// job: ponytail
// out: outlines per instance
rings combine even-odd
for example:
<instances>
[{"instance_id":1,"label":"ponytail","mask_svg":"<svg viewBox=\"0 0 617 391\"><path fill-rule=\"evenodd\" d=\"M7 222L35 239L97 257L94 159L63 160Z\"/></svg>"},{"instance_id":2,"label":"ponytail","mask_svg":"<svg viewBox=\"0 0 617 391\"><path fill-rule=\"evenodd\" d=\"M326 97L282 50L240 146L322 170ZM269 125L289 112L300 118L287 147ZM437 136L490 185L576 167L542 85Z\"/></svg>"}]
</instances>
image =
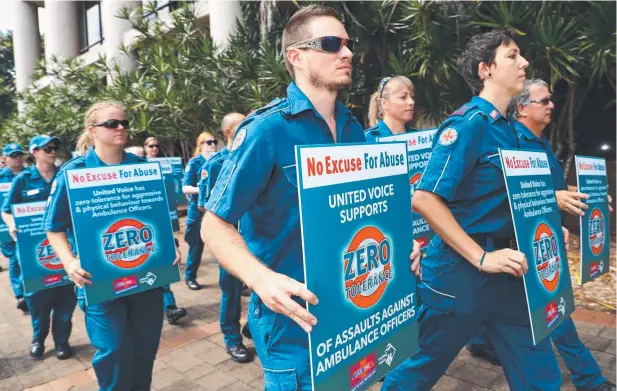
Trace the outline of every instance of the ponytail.
<instances>
[{"instance_id":1,"label":"ponytail","mask_svg":"<svg viewBox=\"0 0 617 391\"><path fill-rule=\"evenodd\" d=\"M381 111L380 90L371 95L369 106L368 115L368 119L369 127L375 126L378 122L378 120L382 115Z\"/></svg>"}]
</instances>

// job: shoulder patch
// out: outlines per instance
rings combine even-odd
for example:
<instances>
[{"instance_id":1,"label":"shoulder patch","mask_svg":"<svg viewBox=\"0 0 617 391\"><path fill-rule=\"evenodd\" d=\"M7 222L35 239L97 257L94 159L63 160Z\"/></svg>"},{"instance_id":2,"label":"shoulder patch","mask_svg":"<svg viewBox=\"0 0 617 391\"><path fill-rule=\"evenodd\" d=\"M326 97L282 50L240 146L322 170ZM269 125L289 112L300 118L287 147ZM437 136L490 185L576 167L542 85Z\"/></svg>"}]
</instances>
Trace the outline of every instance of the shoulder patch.
<instances>
[{"instance_id":1,"label":"shoulder patch","mask_svg":"<svg viewBox=\"0 0 617 391\"><path fill-rule=\"evenodd\" d=\"M234 152L236 150L242 145L246 138L246 129L244 126L243 128L239 130L236 134L233 142L231 147L230 148L230 152Z\"/></svg>"},{"instance_id":2,"label":"shoulder patch","mask_svg":"<svg viewBox=\"0 0 617 391\"><path fill-rule=\"evenodd\" d=\"M53 195L54 194L57 187L57 181L54 179L51 186L50 195Z\"/></svg>"},{"instance_id":3,"label":"shoulder patch","mask_svg":"<svg viewBox=\"0 0 617 391\"><path fill-rule=\"evenodd\" d=\"M458 137L458 133L456 129L452 127L448 127L441 133L438 141L439 145L444 146L448 146L452 145L456 141Z\"/></svg>"},{"instance_id":4,"label":"shoulder patch","mask_svg":"<svg viewBox=\"0 0 617 391\"><path fill-rule=\"evenodd\" d=\"M493 119L495 119L499 116L499 112L495 109L490 113L490 117Z\"/></svg>"},{"instance_id":5,"label":"shoulder patch","mask_svg":"<svg viewBox=\"0 0 617 391\"><path fill-rule=\"evenodd\" d=\"M208 173L206 169L202 169L201 171L201 175L200 175L202 180L204 180L208 177Z\"/></svg>"}]
</instances>

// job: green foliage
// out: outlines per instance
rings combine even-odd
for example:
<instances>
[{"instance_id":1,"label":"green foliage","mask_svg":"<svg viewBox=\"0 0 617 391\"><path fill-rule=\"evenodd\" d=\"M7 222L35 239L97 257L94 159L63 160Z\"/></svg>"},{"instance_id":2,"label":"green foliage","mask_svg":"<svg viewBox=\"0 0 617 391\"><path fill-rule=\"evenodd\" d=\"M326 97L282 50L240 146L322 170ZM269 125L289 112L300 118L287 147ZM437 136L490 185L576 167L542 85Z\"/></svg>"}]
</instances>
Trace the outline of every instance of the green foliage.
<instances>
[{"instance_id":1,"label":"green foliage","mask_svg":"<svg viewBox=\"0 0 617 391\"><path fill-rule=\"evenodd\" d=\"M12 32L7 33L0 31L0 127L16 107L15 98L14 75L14 62L13 53Z\"/></svg>"},{"instance_id":2,"label":"green foliage","mask_svg":"<svg viewBox=\"0 0 617 391\"><path fill-rule=\"evenodd\" d=\"M209 37L207 25L195 18L192 3L187 3L173 13L169 25L141 16L154 9L152 5L131 13L127 11L120 17L130 20L139 35L129 52L135 59L135 69L127 72L108 66L104 58L86 67L73 60L53 64L55 82L43 88L34 88L21 96L25 106L24 113L11 117L0 134L0 143L10 139L23 142L34 133L53 133L60 136L71 148L82 128L82 117L86 107L97 99L110 98L122 101L130 108L131 132L136 144L151 134L159 137L166 153L188 157L197 135L204 130L215 132L220 138L220 120L229 111L248 112L266 104L275 97L283 96L291 79L284 66L280 41L283 27L293 12L309 2L276 2L268 1L242 3L243 19L225 48L217 48ZM416 127L435 126L471 97L471 93L458 72L455 60L471 35L494 28L513 28L519 36L517 41L525 57L530 61L528 76L545 78L553 87L566 86L567 93L555 94L559 120L553 127L552 140L558 147L568 142L568 150L574 150L571 119L576 116L590 89L606 81L615 89L615 2L481 2L385 1L330 2L341 14L348 32L357 42L353 60L354 70L353 85L339 96L364 123L370 95L382 77L394 74L409 75L416 87ZM107 75L110 83L102 83ZM3 41L0 37L0 57Z\"/></svg>"}]
</instances>

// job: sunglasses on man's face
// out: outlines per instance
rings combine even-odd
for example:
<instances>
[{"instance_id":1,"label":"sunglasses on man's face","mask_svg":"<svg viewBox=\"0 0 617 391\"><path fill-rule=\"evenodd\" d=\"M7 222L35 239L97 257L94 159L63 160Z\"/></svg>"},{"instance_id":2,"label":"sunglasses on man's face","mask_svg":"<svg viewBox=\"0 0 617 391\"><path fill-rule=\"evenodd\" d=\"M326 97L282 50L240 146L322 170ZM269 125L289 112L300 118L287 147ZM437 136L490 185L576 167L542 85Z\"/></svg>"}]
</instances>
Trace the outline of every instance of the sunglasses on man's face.
<instances>
[{"instance_id":1,"label":"sunglasses on man's face","mask_svg":"<svg viewBox=\"0 0 617 391\"><path fill-rule=\"evenodd\" d=\"M551 96L550 98L549 96L548 98L532 100L530 100L530 103L535 103L540 104L544 106L547 106L552 100Z\"/></svg>"},{"instance_id":2,"label":"sunglasses on man's face","mask_svg":"<svg viewBox=\"0 0 617 391\"><path fill-rule=\"evenodd\" d=\"M49 145L42 147L34 149L36 150L42 150L46 153L48 153L57 152L59 148L56 146L50 146Z\"/></svg>"},{"instance_id":3,"label":"sunglasses on man's face","mask_svg":"<svg viewBox=\"0 0 617 391\"><path fill-rule=\"evenodd\" d=\"M158 150L159 146L158 144L151 144L153 145L148 145L147 147L152 149L157 148Z\"/></svg>"},{"instance_id":4,"label":"sunglasses on man's face","mask_svg":"<svg viewBox=\"0 0 617 391\"><path fill-rule=\"evenodd\" d=\"M129 122L128 120L124 120L110 119L111 120L106 120L102 122L93 124L93 126L100 126L104 127L108 129L117 129L121 124L124 129L128 129L129 127Z\"/></svg>"},{"instance_id":5,"label":"sunglasses on man's face","mask_svg":"<svg viewBox=\"0 0 617 391\"><path fill-rule=\"evenodd\" d=\"M345 45L353 53L354 43L353 39L342 38L334 36L324 36L310 39L298 42L287 47L287 51L294 48L299 49L307 48L321 51L329 53L338 53Z\"/></svg>"},{"instance_id":6,"label":"sunglasses on man's face","mask_svg":"<svg viewBox=\"0 0 617 391\"><path fill-rule=\"evenodd\" d=\"M8 157L13 158L19 158L24 156L24 153L18 152L14 152L16 153L9 154Z\"/></svg>"},{"instance_id":7,"label":"sunglasses on man's face","mask_svg":"<svg viewBox=\"0 0 617 391\"><path fill-rule=\"evenodd\" d=\"M212 145L216 145L218 144L218 140L206 140L202 142L202 146L204 143L210 146Z\"/></svg>"}]
</instances>

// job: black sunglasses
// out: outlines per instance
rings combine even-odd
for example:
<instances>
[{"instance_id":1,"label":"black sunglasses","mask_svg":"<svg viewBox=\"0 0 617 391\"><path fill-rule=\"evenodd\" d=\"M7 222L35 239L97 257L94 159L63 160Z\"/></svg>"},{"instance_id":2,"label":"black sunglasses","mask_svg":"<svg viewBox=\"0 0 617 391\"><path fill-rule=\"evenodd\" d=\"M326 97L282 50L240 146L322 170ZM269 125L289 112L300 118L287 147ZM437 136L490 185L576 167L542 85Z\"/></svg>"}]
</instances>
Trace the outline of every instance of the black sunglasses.
<instances>
[{"instance_id":1,"label":"black sunglasses","mask_svg":"<svg viewBox=\"0 0 617 391\"><path fill-rule=\"evenodd\" d=\"M208 145L216 145L218 144L218 140L214 139L216 140L206 140L201 143L204 144L204 143Z\"/></svg>"},{"instance_id":2,"label":"black sunglasses","mask_svg":"<svg viewBox=\"0 0 617 391\"><path fill-rule=\"evenodd\" d=\"M549 96L548 98L532 100L530 100L530 103L536 103L540 104L544 106L547 106L552 100L551 96L550 98Z\"/></svg>"},{"instance_id":3,"label":"black sunglasses","mask_svg":"<svg viewBox=\"0 0 617 391\"><path fill-rule=\"evenodd\" d=\"M147 147L152 149L157 148L158 150L159 146L158 144L154 144L152 145L147 145Z\"/></svg>"},{"instance_id":4,"label":"black sunglasses","mask_svg":"<svg viewBox=\"0 0 617 391\"><path fill-rule=\"evenodd\" d=\"M121 124L124 129L128 129L129 127L129 122L128 120L124 120L110 119L111 120L106 120L102 122L93 124L93 126L100 126L104 127L108 129L117 129Z\"/></svg>"},{"instance_id":5,"label":"black sunglasses","mask_svg":"<svg viewBox=\"0 0 617 391\"><path fill-rule=\"evenodd\" d=\"M21 157L24 156L24 153L20 152L16 152L9 154L8 157L15 158Z\"/></svg>"},{"instance_id":6,"label":"black sunglasses","mask_svg":"<svg viewBox=\"0 0 617 391\"><path fill-rule=\"evenodd\" d=\"M56 152L60 149L56 146L43 146L45 147L35 148L35 150L42 150L47 153Z\"/></svg>"},{"instance_id":7,"label":"black sunglasses","mask_svg":"<svg viewBox=\"0 0 617 391\"><path fill-rule=\"evenodd\" d=\"M325 36L310 39L298 42L287 47L287 50L295 48L299 49L304 48L308 48L330 53L338 53L345 45L352 53L354 48L354 42L352 39L342 38L334 36Z\"/></svg>"}]
</instances>

